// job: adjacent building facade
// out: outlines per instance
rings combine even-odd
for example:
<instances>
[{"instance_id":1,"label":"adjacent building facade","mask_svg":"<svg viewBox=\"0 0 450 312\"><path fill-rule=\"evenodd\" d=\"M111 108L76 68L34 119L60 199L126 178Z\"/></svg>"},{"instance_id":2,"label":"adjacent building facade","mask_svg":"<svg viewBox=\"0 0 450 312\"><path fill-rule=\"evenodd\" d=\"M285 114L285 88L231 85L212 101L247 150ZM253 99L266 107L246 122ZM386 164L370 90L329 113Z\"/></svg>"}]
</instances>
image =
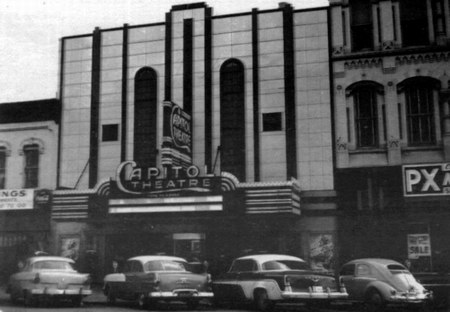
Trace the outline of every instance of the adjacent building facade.
<instances>
[{"instance_id":1,"label":"adjacent building facade","mask_svg":"<svg viewBox=\"0 0 450 312\"><path fill-rule=\"evenodd\" d=\"M339 195L339 207L343 214L340 225L341 252L347 259L360 257L373 256L393 258L401 261L409 258L416 270L440 270L449 260L448 233L450 198L450 114L449 103L450 45L449 4L448 0L426 1L330 1L332 40L333 106L336 154L336 190Z\"/></svg>"}]
</instances>

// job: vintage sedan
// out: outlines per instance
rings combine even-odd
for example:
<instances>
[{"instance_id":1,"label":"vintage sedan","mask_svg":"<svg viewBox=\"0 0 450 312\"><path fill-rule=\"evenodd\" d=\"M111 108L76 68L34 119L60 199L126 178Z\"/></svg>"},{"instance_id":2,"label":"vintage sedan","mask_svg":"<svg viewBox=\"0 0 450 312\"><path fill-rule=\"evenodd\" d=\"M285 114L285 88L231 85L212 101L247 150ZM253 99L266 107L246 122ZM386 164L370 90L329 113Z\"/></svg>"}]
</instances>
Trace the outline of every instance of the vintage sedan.
<instances>
[{"instance_id":1,"label":"vintage sedan","mask_svg":"<svg viewBox=\"0 0 450 312\"><path fill-rule=\"evenodd\" d=\"M151 308L157 301L181 301L186 303L190 309L194 309L202 299L208 299L213 297L213 293L211 289L211 278L209 274L205 273L194 273L189 270L189 264L185 259L171 256L139 256L128 259L125 264L123 273L115 273L106 275L104 279L104 293L107 297L107 301L112 304L118 299L135 301L140 308Z\"/></svg>"},{"instance_id":2,"label":"vintage sedan","mask_svg":"<svg viewBox=\"0 0 450 312\"><path fill-rule=\"evenodd\" d=\"M19 299L23 299L26 306L32 305L40 301L44 302L67 299L77 306L81 305L83 297L93 294L90 285L91 280L89 274L78 273L73 267L74 261L70 258L51 256L38 256L27 259L21 271L12 275L9 279L7 290L13 303L17 303Z\"/></svg>"},{"instance_id":3,"label":"vintage sedan","mask_svg":"<svg viewBox=\"0 0 450 312\"><path fill-rule=\"evenodd\" d=\"M348 295L343 285L339 285L334 276L325 272L312 271L307 263L302 259L288 255L263 254L240 257L234 260L229 271L220 278L213 282L214 301L218 306L228 302L233 303L237 301L253 303L259 311L269 311L278 303L301 303L308 306L317 306L328 305L332 302L347 298Z\"/></svg>"},{"instance_id":4,"label":"vintage sedan","mask_svg":"<svg viewBox=\"0 0 450 312\"><path fill-rule=\"evenodd\" d=\"M402 305L411 307L428 309L427 308L433 295L428 291L419 283L416 280L406 267L396 261L385 259L377 259L369 258L367 259L357 259L344 264L339 273L340 279L345 285L349 294L349 299L358 302L364 302L370 311L384 311L385 307L391 305Z\"/></svg>"}]
</instances>

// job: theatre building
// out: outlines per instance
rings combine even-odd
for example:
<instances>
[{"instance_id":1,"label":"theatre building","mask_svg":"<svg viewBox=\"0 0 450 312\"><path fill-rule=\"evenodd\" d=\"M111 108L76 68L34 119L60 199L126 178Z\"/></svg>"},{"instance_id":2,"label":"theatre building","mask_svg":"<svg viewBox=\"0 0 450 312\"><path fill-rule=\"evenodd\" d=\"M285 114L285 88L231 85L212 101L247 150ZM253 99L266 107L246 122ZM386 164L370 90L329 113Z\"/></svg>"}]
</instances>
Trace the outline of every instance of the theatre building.
<instances>
[{"instance_id":1,"label":"theatre building","mask_svg":"<svg viewBox=\"0 0 450 312\"><path fill-rule=\"evenodd\" d=\"M430 271L449 270L450 256L450 128L449 86L450 62L450 46L449 1L445 0L388 0L372 1L334 0L330 2L332 52L331 57L333 81L332 89L336 155L336 188L339 198L339 207L342 214L339 225L341 254L347 259L363 257L384 257L403 261L410 258L413 270Z\"/></svg>"},{"instance_id":2,"label":"theatre building","mask_svg":"<svg viewBox=\"0 0 450 312\"><path fill-rule=\"evenodd\" d=\"M172 254L209 260L212 271L235 256L256 252L274 252L294 254L310 260L317 266L332 267L337 255L336 195L334 189L329 63L328 8L301 9L284 2L269 10L254 10L227 15L213 15L213 8L202 2L173 6L163 20L141 25L124 24L112 29L95 28L92 33L63 37L60 43L60 86L62 117L57 167L57 188L53 193L51 217L53 252L72 254L83 268L100 276L108 271L112 260L143 254Z\"/></svg>"},{"instance_id":3,"label":"theatre building","mask_svg":"<svg viewBox=\"0 0 450 312\"><path fill-rule=\"evenodd\" d=\"M56 172L58 133L60 114L59 100L54 99L41 100L0 104L0 269L0 282L6 281L10 274L18 269L17 264L37 252L47 250L51 247L51 226L50 222L51 200L51 190L55 190L56 182Z\"/></svg>"}]
</instances>

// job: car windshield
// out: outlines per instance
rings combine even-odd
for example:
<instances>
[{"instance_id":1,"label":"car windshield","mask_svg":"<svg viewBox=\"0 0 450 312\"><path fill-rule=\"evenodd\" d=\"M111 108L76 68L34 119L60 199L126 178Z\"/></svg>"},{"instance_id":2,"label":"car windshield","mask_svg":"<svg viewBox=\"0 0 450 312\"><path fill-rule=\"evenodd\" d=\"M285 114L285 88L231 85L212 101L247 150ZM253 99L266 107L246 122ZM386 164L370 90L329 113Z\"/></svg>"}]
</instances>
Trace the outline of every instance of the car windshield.
<instances>
[{"instance_id":1,"label":"car windshield","mask_svg":"<svg viewBox=\"0 0 450 312\"><path fill-rule=\"evenodd\" d=\"M71 263L64 261L50 260L47 260L43 261L38 261L32 264L32 270L63 270L72 271L74 270Z\"/></svg>"},{"instance_id":2,"label":"car windshield","mask_svg":"<svg viewBox=\"0 0 450 312\"><path fill-rule=\"evenodd\" d=\"M387 265L388 270L393 274L405 273L409 273L409 270L405 267L399 264L389 264L391 265Z\"/></svg>"},{"instance_id":3,"label":"car windshield","mask_svg":"<svg viewBox=\"0 0 450 312\"><path fill-rule=\"evenodd\" d=\"M302 261L288 260L273 260L265 262L262 265L262 269L265 270L306 270L310 269L307 263Z\"/></svg>"},{"instance_id":4,"label":"car windshield","mask_svg":"<svg viewBox=\"0 0 450 312\"><path fill-rule=\"evenodd\" d=\"M145 263L145 271L186 271L185 265L183 263L175 261L165 260L155 260Z\"/></svg>"}]
</instances>

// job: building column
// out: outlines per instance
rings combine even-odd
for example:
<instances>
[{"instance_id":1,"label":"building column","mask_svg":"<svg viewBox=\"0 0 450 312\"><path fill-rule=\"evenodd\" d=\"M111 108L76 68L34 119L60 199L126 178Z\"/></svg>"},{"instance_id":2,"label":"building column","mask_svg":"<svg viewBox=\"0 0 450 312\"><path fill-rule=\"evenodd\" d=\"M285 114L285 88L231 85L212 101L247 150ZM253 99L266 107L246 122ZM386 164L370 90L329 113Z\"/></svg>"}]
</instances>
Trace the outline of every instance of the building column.
<instances>
[{"instance_id":1,"label":"building column","mask_svg":"<svg viewBox=\"0 0 450 312\"><path fill-rule=\"evenodd\" d=\"M334 93L335 91L335 116L336 124L335 122L336 140L336 164L337 168L344 168L348 167L349 161L348 145L350 140L349 135L349 123L347 109L346 99L344 87L338 84L335 88ZM337 63L335 63L335 75L336 73L336 67ZM339 72L342 74L344 72Z\"/></svg>"},{"instance_id":2,"label":"building column","mask_svg":"<svg viewBox=\"0 0 450 312\"><path fill-rule=\"evenodd\" d=\"M386 131L387 159L389 165L398 165L402 163L401 154L401 145L399 123L399 118L402 117L398 115L397 96L397 90L396 85L393 81L389 81L385 89L386 116Z\"/></svg>"},{"instance_id":3,"label":"building column","mask_svg":"<svg viewBox=\"0 0 450 312\"><path fill-rule=\"evenodd\" d=\"M446 89L446 90L441 91L441 95L440 95L443 114L443 137L444 153L445 161L450 161L450 89Z\"/></svg>"}]
</instances>

